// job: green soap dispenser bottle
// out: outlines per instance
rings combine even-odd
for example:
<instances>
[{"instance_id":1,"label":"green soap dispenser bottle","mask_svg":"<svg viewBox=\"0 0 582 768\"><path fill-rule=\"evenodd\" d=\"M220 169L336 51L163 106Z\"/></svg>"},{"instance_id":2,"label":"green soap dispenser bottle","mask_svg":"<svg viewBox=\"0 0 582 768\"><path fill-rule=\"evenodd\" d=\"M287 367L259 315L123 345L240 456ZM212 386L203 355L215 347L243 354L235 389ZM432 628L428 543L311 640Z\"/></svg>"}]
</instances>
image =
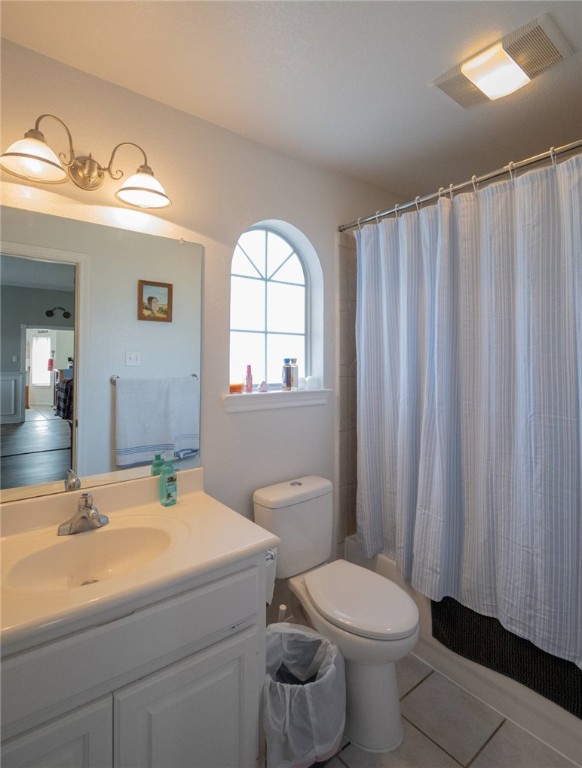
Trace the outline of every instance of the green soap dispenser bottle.
<instances>
[{"instance_id":1,"label":"green soap dispenser bottle","mask_svg":"<svg viewBox=\"0 0 582 768\"><path fill-rule=\"evenodd\" d=\"M160 504L167 507L177 504L177 479L176 472L174 468L172 460L166 460L163 465L160 476Z\"/></svg>"},{"instance_id":2,"label":"green soap dispenser bottle","mask_svg":"<svg viewBox=\"0 0 582 768\"><path fill-rule=\"evenodd\" d=\"M160 475L162 468L164 464L164 461L161 454L155 454L151 467L151 475L154 476Z\"/></svg>"}]
</instances>

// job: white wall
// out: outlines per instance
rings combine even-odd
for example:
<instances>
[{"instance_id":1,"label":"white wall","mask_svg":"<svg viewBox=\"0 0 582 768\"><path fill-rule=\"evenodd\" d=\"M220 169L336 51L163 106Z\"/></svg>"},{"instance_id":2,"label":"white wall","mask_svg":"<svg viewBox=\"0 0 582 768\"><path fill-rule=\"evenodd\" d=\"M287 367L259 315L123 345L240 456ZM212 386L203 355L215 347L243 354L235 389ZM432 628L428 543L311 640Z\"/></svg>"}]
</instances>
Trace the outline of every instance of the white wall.
<instances>
[{"instance_id":1,"label":"white wall","mask_svg":"<svg viewBox=\"0 0 582 768\"><path fill-rule=\"evenodd\" d=\"M63 330L56 330L55 347L55 356L54 365L56 369L69 369L69 357L74 358L74 332Z\"/></svg>"},{"instance_id":2,"label":"white wall","mask_svg":"<svg viewBox=\"0 0 582 768\"><path fill-rule=\"evenodd\" d=\"M336 388L337 360L335 338L338 270L336 241L337 225L389 205L395 199L386 192L299 161L120 88L4 41L2 48L2 139L5 145L21 137L40 113L56 113L70 126L79 153L90 151L104 165L114 144L133 140L145 148L150 164L174 203L156 217L121 209L114 203L112 181L101 190L83 194L70 183L50 190L4 178L4 201L10 205L176 237L201 243L205 249L203 320L201 453L207 491L246 516L252 514L251 496L254 488L308 472L336 479L336 397L332 397L327 405L227 415L221 398L228 388L229 308L229 277L231 253L241 232L258 221L273 219L288 221L304 233L319 255L324 277L324 384ZM64 135L56 123L45 122L42 126L48 141L58 149L66 150ZM118 157L121 167L132 172L139 161L128 149Z\"/></svg>"}]
</instances>

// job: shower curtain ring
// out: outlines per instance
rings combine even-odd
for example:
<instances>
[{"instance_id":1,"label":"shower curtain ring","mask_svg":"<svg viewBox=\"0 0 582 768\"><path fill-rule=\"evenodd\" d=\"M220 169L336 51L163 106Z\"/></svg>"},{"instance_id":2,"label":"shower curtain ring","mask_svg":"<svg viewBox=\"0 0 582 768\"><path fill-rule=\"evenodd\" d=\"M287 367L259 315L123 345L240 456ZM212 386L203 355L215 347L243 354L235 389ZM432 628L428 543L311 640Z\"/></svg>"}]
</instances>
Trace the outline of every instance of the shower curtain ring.
<instances>
[{"instance_id":1,"label":"shower curtain ring","mask_svg":"<svg viewBox=\"0 0 582 768\"><path fill-rule=\"evenodd\" d=\"M357 225L359 230L361 230L361 218L360 216L357 220Z\"/></svg>"},{"instance_id":2,"label":"shower curtain ring","mask_svg":"<svg viewBox=\"0 0 582 768\"><path fill-rule=\"evenodd\" d=\"M444 187L441 186L438 191L438 196L440 200L441 198L441 197L445 190L444 191Z\"/></svg>"},{"instance_id":3,"label":"shower curtain ring","mask_svg":"<svg viewBox=\"0 0 582 768\"><path fill-rule=\"evenodd\" d=\"M514 182L514 162L512 161L510 161L508 165L508 169L510 176L511 181Z\"/></svg>"},{"instance_id":4,"label":"shower curtain ring","mask_svg":"<svg viewBox=\"0 0 582 768\"><path fill-rule=\"evenodd\" d=\"M415 199L415 203L417 212L418 214L420 211L420 195L417 195Z\"/></svg>"},{"instance_id":5,"label":"shower curtain ring","mask_svg":"<svg viewBox=\"0 0 582 768\"><path fill-rule=\"evenodd\" d=\"M478 188L476 175L473 175L471 180L473 185L474 193L477 194Z\"/></svg>"},{"instance_id":6,"label":"shower curtain ring","mask_svg":"<svg viewBox=\"0 0 582 768\"><path fill-rule=\"evenodd\" d=\"M375 216L377 225L379 225L380 221L379 217L380 211L377 211Z\"/></svg>"},{"instance_id":7,"label":"shower curtain ring","mask_svg":"<svg viewBox=\"0 0 582 768\"><path fill-rule=\"evenodd\" d=\"M552 146L549 150L553 168L556 168L556 164L555 147Z\"/></svg>"},{"instance_id":8,"label":"shower curtain ring","mask_svg":"<svg viewBox=\"0 0 582 768\"><path fill-rule=\"evenodd\" d=\"M398 219L399 213L399 204L395 204L394 209L395 214L395 218Z\"/></svg>"},{"instance_id":9,"label":"shower curtain ring","mask_svg":"<svg viewBox=\"0 0 582 768\"><path fill-rule=\"evenodd\" d=\"M449 186L449 194L451 202L453 201L453 188L454 186L452 182Z\"/></svg>"}]
</instances>

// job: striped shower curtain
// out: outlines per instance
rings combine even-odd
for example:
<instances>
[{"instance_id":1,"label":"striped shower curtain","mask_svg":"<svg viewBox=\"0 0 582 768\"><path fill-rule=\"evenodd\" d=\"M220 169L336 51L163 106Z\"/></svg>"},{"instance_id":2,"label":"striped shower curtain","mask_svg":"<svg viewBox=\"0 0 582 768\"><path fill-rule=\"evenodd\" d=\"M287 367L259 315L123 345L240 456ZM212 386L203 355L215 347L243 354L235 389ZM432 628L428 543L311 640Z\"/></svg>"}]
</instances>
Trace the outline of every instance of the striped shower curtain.
<instances>
[{"instance_id":1,"label":"striped shower curtain","mask_svg":"<svg viewBox=\"0 0 582 768\"><path fill-rule=\"evenodd\" d=\"M421 593L437 601L448 595L478 613L496 617L506 628L552 654L581 664L582 646L582 154L565 161L451 199L444 197L435 205L357 230L358 278L356 333L358 368L358 539L361 552L368 558L381 551L396 559L399 572Z\"/></svg>"}]
</instances>

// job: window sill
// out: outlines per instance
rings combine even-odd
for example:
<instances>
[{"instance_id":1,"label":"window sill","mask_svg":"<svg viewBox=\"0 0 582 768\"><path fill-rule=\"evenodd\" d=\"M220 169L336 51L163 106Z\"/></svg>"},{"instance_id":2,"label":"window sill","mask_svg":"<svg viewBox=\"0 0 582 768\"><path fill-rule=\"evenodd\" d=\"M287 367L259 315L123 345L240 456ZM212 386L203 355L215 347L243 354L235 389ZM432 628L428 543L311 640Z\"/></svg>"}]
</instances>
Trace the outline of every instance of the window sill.
<instances>
[{"instance_id":1,"label":"window sill","mask_svg":"<svg viewBox=\"0 0 582 768\"><path fill-rule=\"evenodd\" d=\"M231 413L304 406L325 405L332 393L332 389L319 389L315 390L277 391L263 393L257 392L246 394L233 394L223 395L224 404L227 412Z\"/></svg>"}]
</instances>

